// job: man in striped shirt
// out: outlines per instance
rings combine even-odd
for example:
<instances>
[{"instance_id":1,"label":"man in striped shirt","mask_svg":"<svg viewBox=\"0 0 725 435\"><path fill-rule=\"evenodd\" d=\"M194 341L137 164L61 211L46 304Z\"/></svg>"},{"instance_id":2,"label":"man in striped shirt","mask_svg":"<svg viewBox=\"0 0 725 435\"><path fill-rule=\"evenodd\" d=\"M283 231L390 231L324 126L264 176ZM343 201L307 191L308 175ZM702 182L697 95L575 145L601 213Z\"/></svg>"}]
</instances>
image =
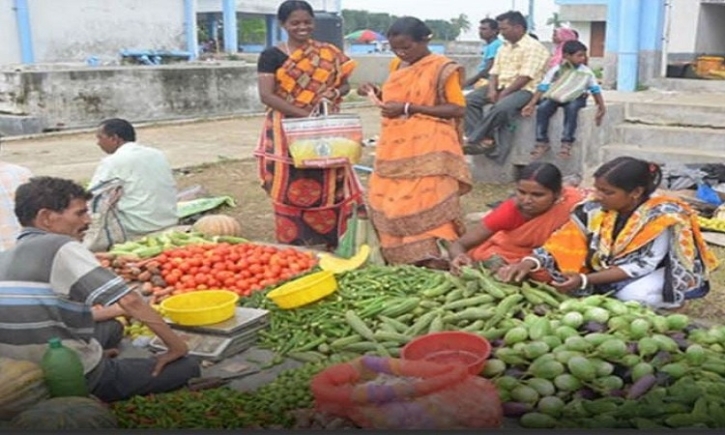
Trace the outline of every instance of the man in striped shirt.
<instances>
[{"instance_id":1,"label":"man in striped shirt","mask_svg":"<svg viewBox=\"0 0 725 435\"><path fill-rule=\"evenodd\" d=\"M79 185L69 180L50 177L35 177L18 187L15 198L15 213L22 227L16 246L0 255L0 355L40 363L49 339L57 337L68 347L77 352L83 365L90 393L104 401L122 400L133 396L174 390L185 385L189 379L200 374L199 362L187 357L188 347L169 327L154 309L120 277L102 267L95 257L81 242L90 222L87 205L91 195ZM105 321L123 313L142 321L167 345L169 351L152 358L135 358L114 359L104 354L104 348L115 348L122 337L114 320ZM95 305L106 307L97 311L90 309Z\"/></svg>"}]
</instances>

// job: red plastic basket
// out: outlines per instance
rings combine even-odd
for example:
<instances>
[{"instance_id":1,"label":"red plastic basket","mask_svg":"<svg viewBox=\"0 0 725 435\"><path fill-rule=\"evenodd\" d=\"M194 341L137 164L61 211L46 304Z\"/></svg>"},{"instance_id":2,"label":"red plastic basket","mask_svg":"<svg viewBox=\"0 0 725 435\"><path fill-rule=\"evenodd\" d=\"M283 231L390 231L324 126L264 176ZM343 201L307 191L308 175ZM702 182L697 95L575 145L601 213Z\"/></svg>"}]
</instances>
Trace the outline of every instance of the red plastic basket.
<instances>
[{"instance_id":1,"label":"red plastic basket","mask_svg":"<svg viewBox=\"0 0 725 435\"><path fill-rule=\"evenodd\" d=\"M404 346L401 351L401 358L405 360L423 360L447 364L455 364L466 365L470 374L478 375L484 367L485 363L491 352L491 344L484 338L472 333L457 331L447 331L443 332L431 333L414 339Z\"/></svg>"}]
</instances>

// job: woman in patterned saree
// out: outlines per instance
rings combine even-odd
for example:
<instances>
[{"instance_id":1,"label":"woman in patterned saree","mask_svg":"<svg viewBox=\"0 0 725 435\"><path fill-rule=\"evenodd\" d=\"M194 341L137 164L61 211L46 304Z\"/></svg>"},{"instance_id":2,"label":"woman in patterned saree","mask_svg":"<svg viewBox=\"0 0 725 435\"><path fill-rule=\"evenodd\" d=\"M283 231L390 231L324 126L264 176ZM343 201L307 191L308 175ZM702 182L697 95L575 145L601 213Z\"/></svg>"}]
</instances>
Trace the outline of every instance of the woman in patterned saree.
<instances>
[{"instance_id":1,"label":"woman in patterned saree","mask_svg":"<svg viewBox=\"0 0 725 435\"><path fill-rule=\"evenodd\" d=\"M551 236L543 246L517 264L499 269L499 277L506 281L520 281L531 272L542 269L547 272L553 286L562 291L580 295L612 292L617 299L638 301L654 308L673 308L681 306L685 300L703 297L709 292L708 274L718 263L703 241L694 211L683 201L667 196L651 196L661 181L661 171L657 165L629 157L619 157L602 165L595 173L595 198L576 207L569 222Z\"/></svg>"},{"instance_id":2,"label":"woman in patterned saree","mask_svg":"<svg viewBox=\"0 0 725 435\"><path fill-rule=\"evenodd\" d=\"M380 239L382 253L387 262L393 264L410 264L447 269L447 261L441 258L439 240L455 241L463 232L459 197L471 190L471 175L461 149L461 123L465 110L465 101L461 88L465 78L462 67L444 56L431 53L427 47L432 32L422 21L412 17L403 17L394 22L386 34L396 58L391 62L389 77L381 89L369 83L360 86L358 93L362 95L375 95L380 101L383 118L380 138L376 148L374 171L370 178L368 197L372 220Z\"/></svg>"},{"instance_id":3,"label":"woman in patterned saree","mask_svg":"<svg viewBox=\"0 0 725 435\"><path fill-rule=\"evenodd\" d=\"M353 207L362 200L358 180L350 167L304 169L294 168L282 127L282 119L286 117L307 117L324 98L332 103L331 111L338 111L342 96L349 92L348 79L356 64L333 45L313 40L314 14L311 5L305 1L287 0L278 7L278 19L288 35L288 41L267 49L260 54L258 62L258 84L260 99L268 107L263 128L255 155L258 159L258 168L262 186L272 199L275 218L276 240L281 243L331 249L336 247L345 223Z\"/></svg>"}]
</instances>

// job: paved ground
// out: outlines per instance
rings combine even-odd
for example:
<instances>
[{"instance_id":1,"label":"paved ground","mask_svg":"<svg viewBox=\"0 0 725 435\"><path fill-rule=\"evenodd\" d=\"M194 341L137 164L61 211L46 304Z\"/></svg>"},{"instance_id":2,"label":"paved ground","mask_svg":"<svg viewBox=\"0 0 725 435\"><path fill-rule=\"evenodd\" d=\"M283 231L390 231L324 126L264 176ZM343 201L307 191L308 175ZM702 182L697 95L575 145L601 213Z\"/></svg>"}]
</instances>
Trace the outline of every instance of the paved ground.
<instances>
[{"instance_id":1,"label":"paved ground","mask_svg":"<svg viewBox=\"0 0 725 435\"><path fill-rule=\"evenodd\" d=\"M137 127L137 141L164 150L174 168L179 168L217 162L224 159L240 159L251 158L260 132L262 119L259 115L217 120L167 124L145 125ZM97 147L94 131L72 133L49 134L19 139L6 138L3 142L0 159L28 167L35 175L50 175L70 178L81 181L90 179L99 160L106 155ZM366 136L370 137L379 133L379 111L371 107L361 107L349 109L360 114Z\"/></svg>"}]
</instances>

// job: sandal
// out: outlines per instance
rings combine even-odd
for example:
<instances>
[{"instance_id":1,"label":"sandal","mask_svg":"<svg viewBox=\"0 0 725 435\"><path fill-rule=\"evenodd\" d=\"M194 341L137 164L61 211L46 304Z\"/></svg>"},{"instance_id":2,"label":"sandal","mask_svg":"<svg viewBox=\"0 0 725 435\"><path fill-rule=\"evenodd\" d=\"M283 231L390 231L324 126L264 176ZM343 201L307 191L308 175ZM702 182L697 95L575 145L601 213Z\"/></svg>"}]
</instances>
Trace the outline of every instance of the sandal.
<instances>
[{"instance_id":1,"label":"sandal","mask_svg":"<svg viewBox=\"0 0 725 435\"><path fill-rule=\"evenodd\" d=\"M496 146L494 139L483 139L480 144L481 147L486 150L491 150L495 148Z\"/></svg>"},{"instance_id":2,"label":"sandal","mask_svg":"<svg viewBox=\"0 0 725 435\"><path fill-rule=\"evenodd\" d=\"M475 155L484 154L488 153L496 148L496 143L491 139L485 139L478 143L466 143L463 147L464 154L469 155Z\"/></svg>"},{"instance_id":3,"label":"sandal","mask_svg":"<svg viewBox=\"0 0 725 435\"><path fill-rule=\"evenodd\" d=\"M549 144L543 143L537 143L532 151L530 152L530 156L531 156L533 160L537 160L541 158L547 153L549 152L551 148Z\"/></svg>"},{"instance_id":4,"label":"sandal","mask_svg":"<svg viewBox=\"0 0 725 435\"><path fill-rule=\"evenodd\" d=\"M558 157L565 160L571 158L573 145L572 143L564 142L562 142L561 145L559 152L557 154Z\"/></svg>"}]
</instances>

